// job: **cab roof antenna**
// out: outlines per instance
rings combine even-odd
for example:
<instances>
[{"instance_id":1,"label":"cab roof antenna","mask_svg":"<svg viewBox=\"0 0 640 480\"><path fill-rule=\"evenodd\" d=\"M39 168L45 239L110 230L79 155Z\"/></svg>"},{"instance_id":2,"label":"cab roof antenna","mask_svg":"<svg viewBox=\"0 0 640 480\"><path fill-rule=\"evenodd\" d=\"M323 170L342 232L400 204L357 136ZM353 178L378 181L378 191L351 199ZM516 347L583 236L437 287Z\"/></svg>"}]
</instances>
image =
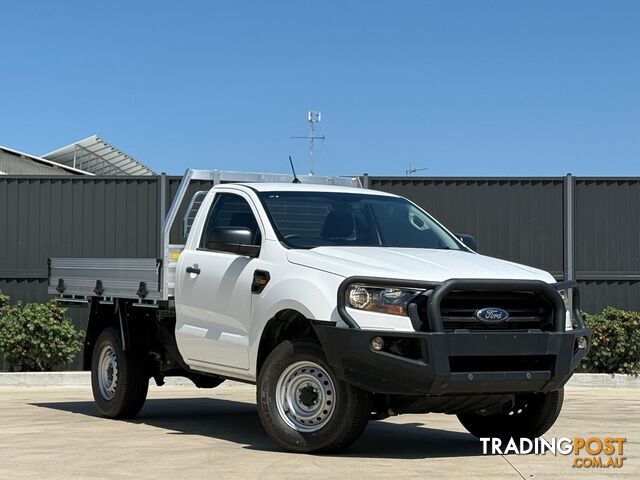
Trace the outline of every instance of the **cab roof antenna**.
<instances>
[{"instance_id":1,"label":"cab roof antenna","mask_svg":"<svg viewBox=\"0 0 640 480\"><path fill-rule=\"evenodd\" d=\"M293 175L293 179L292 183L301 183L296 174L294 166L291 155L289 155L289 160L291 167Z\"/></svg>"}]
</instances>

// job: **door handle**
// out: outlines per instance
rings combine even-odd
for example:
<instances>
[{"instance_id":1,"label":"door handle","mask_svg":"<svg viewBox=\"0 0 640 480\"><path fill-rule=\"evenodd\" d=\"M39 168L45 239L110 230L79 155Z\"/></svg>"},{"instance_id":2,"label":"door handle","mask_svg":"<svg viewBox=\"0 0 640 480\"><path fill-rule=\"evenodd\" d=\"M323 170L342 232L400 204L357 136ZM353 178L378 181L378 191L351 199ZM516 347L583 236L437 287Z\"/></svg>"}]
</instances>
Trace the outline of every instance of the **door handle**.
<instances>
[{"instance_id":1,"label":"door handle","mask_svg":"<svg viewBox=\"0 0 640 480\"><path fill-rule=\"evenodd\" d=\"M186 273L192 273L198 275L201 273L201 269L199 267L195 266L190 266L186 267Z\"/></svg>"}]
</instances>

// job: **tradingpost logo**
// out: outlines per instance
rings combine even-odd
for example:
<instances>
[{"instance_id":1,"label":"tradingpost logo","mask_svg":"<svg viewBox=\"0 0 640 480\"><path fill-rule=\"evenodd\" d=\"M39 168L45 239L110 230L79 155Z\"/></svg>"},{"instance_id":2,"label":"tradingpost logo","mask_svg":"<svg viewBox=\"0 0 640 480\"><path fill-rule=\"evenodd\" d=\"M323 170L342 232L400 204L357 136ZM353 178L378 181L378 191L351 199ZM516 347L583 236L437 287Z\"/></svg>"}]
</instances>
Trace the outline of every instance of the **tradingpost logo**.
<instances>
[{"instance_id":1,"label":"tradingpost logo","mask_svg":"<svg viewBox=\"0 0 640 480\"><path fill-rule=\"evenodd\" d=\"M530 439L526 438L516 439L511 438L506 442L499 438L479 438L482 443L483 454L502 455L512 454L521 455L529 454L540 455L548 454L569 456L573 454L572 468L622 468L624 464L624 444L627 438L621 437L578 437L570 438L566 437L546 439L542 438Z\"/></svg>"}]
</instances>

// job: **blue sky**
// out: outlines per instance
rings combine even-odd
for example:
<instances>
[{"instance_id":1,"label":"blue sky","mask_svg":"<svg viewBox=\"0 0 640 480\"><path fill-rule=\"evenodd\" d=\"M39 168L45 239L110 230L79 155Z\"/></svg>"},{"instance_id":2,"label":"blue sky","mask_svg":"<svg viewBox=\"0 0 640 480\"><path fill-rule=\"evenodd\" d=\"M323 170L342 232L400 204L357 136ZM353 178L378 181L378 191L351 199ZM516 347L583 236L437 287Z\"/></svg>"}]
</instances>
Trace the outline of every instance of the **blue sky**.
<instances>
[{"instance_id":1,"label":"blue sky","mask_svg":"<svg viewBox=\"0 0 640 480\"><path fill-rule=\"evenodd\" d=\"M317 174L359 174L402 175L409 164L428 168L427 175L491 176L496 175L640 175L640 1L322 1L218 1L4 2L0 8L0 144L38 154L96 133L160 172L179 173L188 167L280 172L288 170L287 155L292 154L300 172L309 168L306 144L289 136L306 134L306 110L321 110L324 117L318 131L327 138L318 148Z\"/></svg>"}]
</instances>

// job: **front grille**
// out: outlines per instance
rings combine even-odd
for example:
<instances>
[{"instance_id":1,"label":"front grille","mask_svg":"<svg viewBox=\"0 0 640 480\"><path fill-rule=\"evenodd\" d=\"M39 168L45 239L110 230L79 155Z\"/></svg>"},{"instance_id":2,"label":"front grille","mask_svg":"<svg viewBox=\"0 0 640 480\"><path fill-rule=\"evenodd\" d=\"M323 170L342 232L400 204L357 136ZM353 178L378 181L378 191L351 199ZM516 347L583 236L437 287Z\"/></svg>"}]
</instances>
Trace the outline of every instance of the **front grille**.
<instances>
[{"instance_id":1,"label":"front grille","mask_svg":"<svg viewBox=\"0 0 640 480\"><path fill-rule=\"evenodd\" d=\"M441 302L440 309L444 330L449 332L458 330L489 331L525 331L533 329L546 330L551 330L552 307L549 302L537 293L529 292L477 292L455 291L448 294ZM485 323L475 319L474 314L477 310L490 307L505 309L509 314L509 319L505 322L494 324Z\"/></svg>"}]
</instances>

